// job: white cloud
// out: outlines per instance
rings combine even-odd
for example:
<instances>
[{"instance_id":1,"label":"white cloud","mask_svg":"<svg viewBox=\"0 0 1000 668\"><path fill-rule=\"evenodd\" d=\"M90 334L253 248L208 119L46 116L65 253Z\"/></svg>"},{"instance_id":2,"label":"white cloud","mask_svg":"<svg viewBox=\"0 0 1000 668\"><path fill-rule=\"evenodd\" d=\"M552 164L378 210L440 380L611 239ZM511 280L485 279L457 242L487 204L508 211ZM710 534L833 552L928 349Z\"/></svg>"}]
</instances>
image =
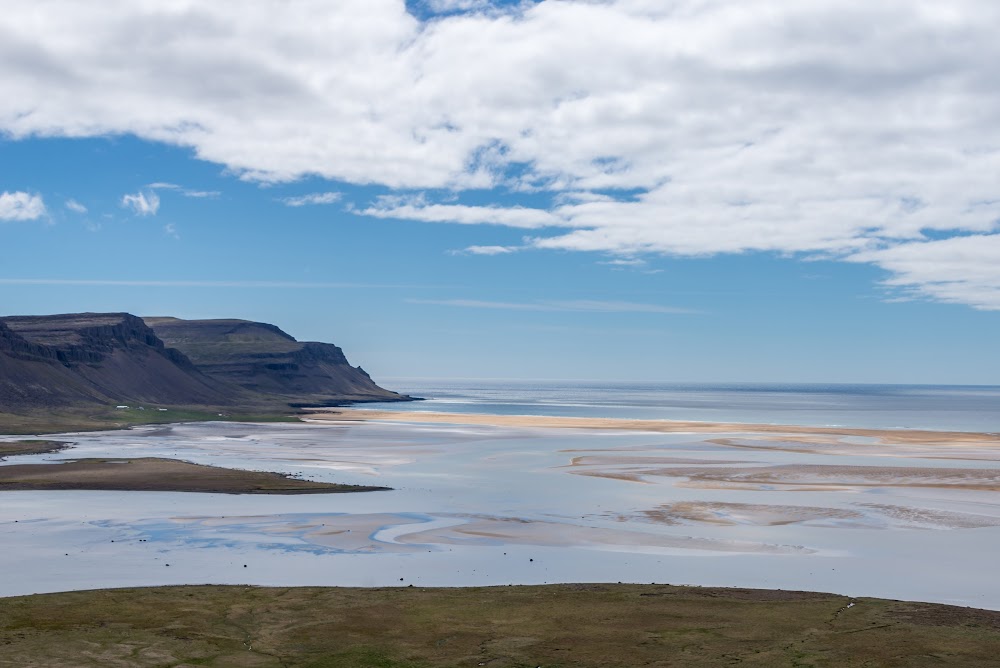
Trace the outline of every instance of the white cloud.
<instances>
[{"instance_id":1,"label":"white cloud","mask_svg":"<svg viewBox=\"0 0 1000 668\"><path fill-rule=\"evenodd\" d=\"M609 313L647 313L670 314L691 314L697 312L689 309L652 304L617 301L583 300L551 300L528 302L503 302L484 300L456 299L433 300L427 299L408 299L408 303L470 308L550 312L586 312Z\"/></svg>"},{"instance_id":2,"label":"white cloud","mask_svg":"<svg viewBox=\"0 0 1000 668\"><path fill-rule=\"evenodd\" d=\"M433 12L441 13L478 10L490 7L490 2L487 0L426 0L425 4Z\"/></svg>"},{"instance_id":3,"label":"white cloud","mask_svg":"<svg viewBox=\"0 0 1000 668\"><path fill-rule=\"evenodd\" d=\"M180 236L175 224L173 223L169 223L164 226L164 233L168 236L175 239L180 239Z\"/></svg>"},{"instance_id":4,"label":"white cloud","mask_svg":"<svg viewBox=\"0 0 1000 668\"><path fill-rule=\"evenodd\" d=\"M539 228L564 225L565 221L552 212L540 209L515 206L506 207L494 206L473 206L453 204L430 204L423 198L409 198L394 196L382 196L372 206L356 212L362 215L383 218L392 218L433 222L444 222L464 224L491 224L517 228Z\"/></svg>"},{"instance_id":5,"label":"white cloud","mask_svg":"<svg viewBox=\"0 0 1000 668\"><path fill-rule=\"evenodd\" d=\"M193 198L215 198L222 194L220 191L205 191L188 189L178 184L167 182L154 182L145 187L150 190L166 190L180 192L183 196Z\"/></svg>"},{"instance_id":6,"label":"white cloud","mask_svg":"<svg viewBox=\"0 0 1000 668\"><path fill-rule=\"evenodd\" d=\"M133 195L129 194L122 196L121 205L132 209L135 214L141 216L156 215L159 209L160 203L160 199L154 190L146 192L141 191Z\"/></svg>"},{"instance_id":7,"label":"white cloud","mask_svg":"<svg viewBox=\"0 0 1000 668\"><path fill-rule=\"evenodd\" d=\"M1000 234L967 236L941 240L909 243L858 254L853 259L860 262L872 262L891 272L892 276L883 283L900 291L902 295L919 296L945 302L967 304L982 310L1000 310Z\"/></svg>"},{"instance_id":8,"label":"white cloud","mask_svg":"<svg viewBox=\"0 0 1000 668\"><path fill-rule=\"evenodd\" d=\"M74 199L70 199L65 202L65 207L71 211L80 214L85 214L89 211L84 205L78 202Z\"/></svg>"},{"instance_id":9,"label":"white cloud","mask_svg":"<svg viewBox=\"0 0 1000 668\"><path fill-rule=\"evenodd\" d=\"M10 192L4 191L0 196L0 221L16 221L37 220L46 214L46 209L43 199L40 195L20 191Z\"/></svg>"},{"instance_id":10,"label":"white cloud","mask_svg":"<svg viewBox=\"0 0 1000 668\"><path fill-rule=\"evenodd\" d=\"M598 263L601 264L619 267L644 267L648 263L644 260L639 258L630 258L622 257Z\"/></svg>"},{"instance_id":11,"label":"white cloud","mask_svg":"<svg viewBox=\"0 0 1000 668\"><path fill-rule=\"evenodd\" d=\"M322 205L334 203L341 199L342 194L338 192L322 192L320 193L313 193L301 196L293 197L286 197L281 200L286 206L295 207L299 207L307 205Z\"/></svg>"},{"instance_id":12,"label":"white cloud","mask_svg":"<svg viewBox=\"0 0 1000 668\"><path fill-rule=\"evenodd\" d=\"M248 0L239 4L156 1L81 3L70 0L7 0L1 18L0 131L13 136L86 136L125 133L192 148L198 158L224 165L245 178L277 183L306 176L393 188L455 192L501 186L512 192L553 194L553 206L507 206L468 206L425 199L358 207L366 215L426 221L500 225L537 230L533 247L633 255L648 253L689 256L756 251L845 257L945 236L994 233L1000 213L995 187L1000 158L995 122L1000 110L994 63L1000 62L1000 5L992 0L812 0L806 3L777 0L550 0L489 9L476 0L429 0L424 4L445 13L424 24L407 12L404 0L343 0L339 2Z\"/></svg>"},{"instance_id":13,"label":"white cloud","mask_svg":"<svg viewBox=\"0 0 1000 668\"><path fill-rule=\"evenodd\" d=\"M512 247L496 245L477 245L467 247L461 252L474 255L495 255L508 254L515 252L516 248Z\"/></svg>"}]
</instances>

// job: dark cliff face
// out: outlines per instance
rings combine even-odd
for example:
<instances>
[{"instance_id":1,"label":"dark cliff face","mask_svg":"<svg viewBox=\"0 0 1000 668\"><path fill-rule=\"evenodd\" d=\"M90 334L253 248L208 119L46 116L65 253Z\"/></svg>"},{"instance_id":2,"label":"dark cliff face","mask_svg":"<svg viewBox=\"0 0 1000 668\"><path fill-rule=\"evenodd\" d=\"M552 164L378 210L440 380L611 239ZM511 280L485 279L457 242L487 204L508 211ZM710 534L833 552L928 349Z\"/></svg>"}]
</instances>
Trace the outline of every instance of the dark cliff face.
<instances>
[{"instance_id":1,"label":"dark cliff face","mask_svg":"<svg viewBox=\"0 0 1000 668\"><path fill-rule=\"evenodd\" d=\"M237 385L247 391L278 397L295 404L320 404L347 401L380 401L405 399L398 394L379 387L363 370L351 366L342 350L333 344L312 342L300 342L273 325L241 320L183 320L172 318L145 318L146 322L166 344L181 351L201 370L213 378Z\"/></svg>"},{"instance_id":2,"label":"dark cliff face","mask_svg":"<svg viewBox=\"0 0 1000 668\"><path fill-rule=\"evenodd\" d=\"M227 405L237 398L224 385L200 372L182 353L168 348L140 318L124 313L111 314L73 314L53 316L16 316L0 318L0 409L29 405L38 408L66 406L81 404L104 404L139 401L175 405Z\"/></svg>"},{"instance_id":3,"label":"dark cliff face","mask_svg":"<svg viewBox=\"0 0 1000 668\"><path fill-rule=\"evenodd\" d=\"M1 320L7 328L22 339L41 357L55 359L68 366L80 364L99 364L116 350L136 351L150 349L165 355L175 363L190 366L190 361L176 351L166 349L163 343L140 318L126 313L111 314L75 314L52 316L11 316Z\"/></svg>"},{"instance_id":4,"label":"dark cliff face","mask_svg":"<svg viewBox=\"0 0 1000 668\"><path fill-rule=\"evenodd\" d=\"M342 350L333 344L299 342L273 325L237 320L186 321L170 318L142 319L127 313L99 314L86 313L48 316L0 316L0 412L80 406L139 403L191 407L237 407L268 410L290 405L328 404L355 401L390 401L406 398L377 386L364 371L350 366Z\"/></svg>"}]
</instances>

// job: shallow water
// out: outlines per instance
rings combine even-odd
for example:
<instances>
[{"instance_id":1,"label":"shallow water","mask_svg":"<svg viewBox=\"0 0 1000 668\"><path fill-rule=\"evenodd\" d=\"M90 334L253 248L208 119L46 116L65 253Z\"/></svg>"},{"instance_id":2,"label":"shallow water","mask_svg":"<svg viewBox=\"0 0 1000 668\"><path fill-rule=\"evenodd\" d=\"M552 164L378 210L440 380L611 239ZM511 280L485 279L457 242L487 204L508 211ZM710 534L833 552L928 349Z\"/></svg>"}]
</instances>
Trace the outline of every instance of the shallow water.
<instances>
[{"instance_id":1,"label":"shallow water","mask_svg":"<svg viewBox=\"0 0 1000 668\"><path fill-rule=\"evenodd\" d=\"M402 404L373 404L373 408L469 413L546 415L643 419L664 419L891 429L899 428L989 432L1000 432L1000 386L890 385L854 384L700 384L484 380L381 379L384 385L400 392L427 399L422 402Z\"/></svg>"},{"instance_id":2,"label":"shallow water","mask_svg":"<svg viewBox=\"0 0 1000 668\"><path fill-rule=\"evenodd\" d=\"M189 583L249 583L265 585L483 585L544 582L621 581L800 589L1000 608L1000 587L992 576L1000 534L1000 496L991 480L1000 473L995 448L967 446L938 450L924 446L879 445L868 438L794 445L753 434L664 434L399 423L355 422L327 424L260 424L200 423L64 436L75 448L60 453L16 458L18 463L82 457L162 456L221 466L287 472L318 480L391 486L390 492L296 496L89 492L0 492L0 595L105 587Z\"/></svg>"}]
</instances>

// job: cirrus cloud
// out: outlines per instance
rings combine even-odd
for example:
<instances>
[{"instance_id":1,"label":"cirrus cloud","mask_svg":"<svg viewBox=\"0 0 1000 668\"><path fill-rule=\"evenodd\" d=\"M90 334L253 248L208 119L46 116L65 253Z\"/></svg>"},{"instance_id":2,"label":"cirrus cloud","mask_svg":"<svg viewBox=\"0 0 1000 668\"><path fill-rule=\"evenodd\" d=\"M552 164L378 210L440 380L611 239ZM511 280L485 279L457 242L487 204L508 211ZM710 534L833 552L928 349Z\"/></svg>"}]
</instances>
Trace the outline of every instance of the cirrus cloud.
<instances>
[{"instance_id":1,"label":"cirrus cloud","mask_svg":"<svg viewBox=\"0 0 1000 668\"><path fill-rule=\"evenodd\" d=\"M300 207L308 205L322 205L335 203L341 199L342 194L338 192L323 192L321 193L313 193L300 196L290 197L283 198L281 201L287 206L294 207Z\"/></svg>"},{"instance_id":2,"label":"cirrus cloud","mask_svg":"<svg viewBox=\"0 0 1000 668\"><path fill-rule=\"evenodd\" d=\"M151 190L147 192L140 191L134 194L127 194L122 197L121 201L121 205L131 209L136 215L145 216L156 215L160 206L160 199L155 191Z\"/></svg>"}]
</instances>

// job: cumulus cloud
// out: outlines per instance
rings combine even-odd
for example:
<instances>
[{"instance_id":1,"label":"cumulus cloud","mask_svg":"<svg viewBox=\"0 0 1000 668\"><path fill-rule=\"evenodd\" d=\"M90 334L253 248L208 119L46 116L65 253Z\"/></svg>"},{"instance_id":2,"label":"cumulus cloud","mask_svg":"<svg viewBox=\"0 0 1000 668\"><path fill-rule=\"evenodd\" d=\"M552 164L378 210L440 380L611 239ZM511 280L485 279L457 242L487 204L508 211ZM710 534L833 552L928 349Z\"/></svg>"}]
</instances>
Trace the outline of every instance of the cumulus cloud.
<instances>
[{"instance_id":1,"label":"cumulus cloud","mask_svg":"<svg viewBox=\"0 0 1000 668\"><path fill-rule=\"evenodd\" d=\"M342 198L342 194L338 192L324 192L320 193L313 193L301 196L284 198L281 200L286 206L295 207L299 207L307 205L322 205L335 203Z\"/></svg>"},{"instance_id":2,"label":"cumulus cloud","mask_svg":"<svg viewBox=\"0 0 1000 668\"><path fill-rule=\"evenodd\" d=\"M10 192L4 191L0 196L0 221L16 221L37 220L46 214L46 209L43 199L40 195L20 191Z\"/></svg>"},{"instance_id":3,"label":"cumulus cloud","mask_svg":"<svg viewBox=\"0 0 1000 668\"><path fill-rule=\"evenodd\" d=\"M89 211L84 205L78 202L74 199L70 199L65 202L65 207L69 210L79 214L85 214Z\"/></svg>"},{"instance_id":4,"label":"cumulus cloud","mask_svg":"<svg viewBox=\"0 0 1000 668\"><path fill-rule=\"evenodd\" d=\"M408 12L404 0L343 0L339 2L247 0L235 12L229 3L38 0L7 0L1 20L0 131L13 136L90 136L122 132L186 147L246 178L276 183L306 176L432 193L503 188L495 206L470 206L428 197L358 206L363 215L424 221L499 225L536 230L530 244L537 248L601 252L631 257L646 253L693 256L752 251L869 259L893 271L886 249L915 247L929 238L995 234L1000 211L995 189L1000 160L995 124L1000 108L994 63L1000 62L1000 4L989 0L814 0L806 3L777 0L569 0L487 6L476 0L426 0L442 14L424 23ZM917 293L945 300L938 289Z\"/></svg>"},{"instance_id":5,"label":"cumulus cloud","mask_svg":"<svg viewBox=\"0 0 1000 668\"><path fill-rule=\"evenodd\" d=\"M154 215L158 212L160 205L160 199L155 191L151 190L146 192L141 191L135 194L128 194L123 196L121 202L122 206L132 209L136 215L145 216Z\"/></svg>"},{"instance_id":6,"label":"cumulus cloud","mask_svg":"<svg viewBox=\"0 0 1000 668\"><path fill-rule=\"evenodd\" d=\"M941 240L908 243L856 255L852 259L862 262L873 262L890 271L893 275L883 283L905 296L927 297L944 302L967 304L982 310L1000 310L1000 234L974 235Z\"/></svg>"}]
</instances>

